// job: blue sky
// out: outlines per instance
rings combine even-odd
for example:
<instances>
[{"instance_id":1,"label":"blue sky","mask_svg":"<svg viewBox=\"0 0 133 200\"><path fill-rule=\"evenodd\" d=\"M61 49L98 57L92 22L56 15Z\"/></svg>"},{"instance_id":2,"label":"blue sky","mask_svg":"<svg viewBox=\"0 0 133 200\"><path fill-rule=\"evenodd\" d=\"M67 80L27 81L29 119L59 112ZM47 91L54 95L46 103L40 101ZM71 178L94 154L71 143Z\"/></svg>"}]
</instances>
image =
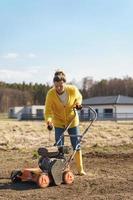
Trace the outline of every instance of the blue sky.
<instances>
[{"instance_id":1,"label":"blue sky","mask_svg":"<svg viewBox=\"0 0 133 200\"><path fill-rule=\"evenodd\" d=\"M68 81L72 80L79 81L84 77L89 76L96 80L107 79L116 77L121 78L128 76L133 77L133 0L0 0L0 81L11 82L27 82L50 83L56 69L62 69L67 73Z\"/></svg>"}]
</instances>

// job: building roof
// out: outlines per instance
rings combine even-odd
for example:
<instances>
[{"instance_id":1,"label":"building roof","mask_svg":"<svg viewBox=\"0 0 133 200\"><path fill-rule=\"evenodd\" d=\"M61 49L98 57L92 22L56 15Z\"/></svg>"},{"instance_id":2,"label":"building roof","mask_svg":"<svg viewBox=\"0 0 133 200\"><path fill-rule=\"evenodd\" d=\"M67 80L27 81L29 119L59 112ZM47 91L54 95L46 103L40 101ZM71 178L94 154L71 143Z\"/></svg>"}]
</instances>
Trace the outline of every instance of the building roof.
<instances>
[{"instance_id":1,"label":"building roof","mask_svg":"<svg viewBox=\"0 0 133 200\"><path fill-rule=\"evenodd\" d=\"M83 100L83 105L117 105L115 104L120 105L133 105L133 97L124 96L120 95L116 95L118 96L105 96L93 97L86 99Z\"/></svg>"}]
</instances>

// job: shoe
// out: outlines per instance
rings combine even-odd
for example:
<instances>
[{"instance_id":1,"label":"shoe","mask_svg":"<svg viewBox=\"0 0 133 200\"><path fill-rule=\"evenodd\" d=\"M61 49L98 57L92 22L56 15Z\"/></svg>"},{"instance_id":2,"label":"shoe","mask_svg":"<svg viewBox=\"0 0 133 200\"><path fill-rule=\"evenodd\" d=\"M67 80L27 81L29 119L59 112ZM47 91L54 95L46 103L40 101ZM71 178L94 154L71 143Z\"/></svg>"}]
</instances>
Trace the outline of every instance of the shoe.
<instances>
[{"instance_id":1,"label":"shoe","mask_svg":"<svg viewBox=\"0 0 133 200\"><path fill-rule=\"evenodd\" d=\"M82 171L79 173L77 174L81 176L87 175L86 174L86 172Z\"/></svg>"}]
</instances>

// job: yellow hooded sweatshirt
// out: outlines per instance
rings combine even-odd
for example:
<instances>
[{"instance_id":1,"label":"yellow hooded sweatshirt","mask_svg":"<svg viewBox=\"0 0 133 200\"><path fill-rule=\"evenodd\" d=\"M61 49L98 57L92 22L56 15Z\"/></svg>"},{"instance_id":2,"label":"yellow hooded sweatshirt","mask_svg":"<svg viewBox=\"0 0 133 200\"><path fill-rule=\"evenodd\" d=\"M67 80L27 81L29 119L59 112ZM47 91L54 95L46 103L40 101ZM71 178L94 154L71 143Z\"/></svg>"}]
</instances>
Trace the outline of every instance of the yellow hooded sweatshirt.
<instances>
[{"instance_id":1,"label":"yellow hooded sweatshirt","mask_svg":"<svg viewBox=\"0 0 133 200\"><path fill-rule=\"evenodd\" d=\"M72 119L74 115L74 113L73 108L76 103L81 104L82 102L82 97L77 87L76 87L72 85L66 85L65 88L65 90L68 96L68 100L66 104L67 105L63 105L54 87L52 88L48 91L45 103L45 116L44 116L46 121L52 121L55 127L64 128L69 124ZM72 127L71 128L76 126L79 124L79 120L78 113L76 113L76 116L73 121L70 127Z\"/></svg>"}]
</instances>

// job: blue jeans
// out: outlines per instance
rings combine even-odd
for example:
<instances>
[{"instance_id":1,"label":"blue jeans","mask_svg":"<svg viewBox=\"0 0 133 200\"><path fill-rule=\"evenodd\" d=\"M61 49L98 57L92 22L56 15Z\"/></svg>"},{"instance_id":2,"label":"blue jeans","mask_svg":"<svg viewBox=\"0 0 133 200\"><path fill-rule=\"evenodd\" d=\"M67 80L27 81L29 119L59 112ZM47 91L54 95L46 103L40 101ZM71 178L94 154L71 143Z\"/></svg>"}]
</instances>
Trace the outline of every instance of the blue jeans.
<instances>
[{"instance_id":1,"label":"blue jeans","mask_svg":"<svg viewBox=\"0 0 133 200\"><path fill-rule=\"evenodd\" d=\"M70 128L69 127L68 132L70 136L71 146L72 144L73 150L77 149L76 150L80 149L80 143L79 139L81 139L76 135L80 135L80 133L79 126L75 126L77 127ZM65 129L63 128L61 128L55 127L55 140L57 144L58 142L57 146L63 146L64 144L64 138L63 136L60 141L60 138L63 133Z\"/></svg>"}]
</instances>

